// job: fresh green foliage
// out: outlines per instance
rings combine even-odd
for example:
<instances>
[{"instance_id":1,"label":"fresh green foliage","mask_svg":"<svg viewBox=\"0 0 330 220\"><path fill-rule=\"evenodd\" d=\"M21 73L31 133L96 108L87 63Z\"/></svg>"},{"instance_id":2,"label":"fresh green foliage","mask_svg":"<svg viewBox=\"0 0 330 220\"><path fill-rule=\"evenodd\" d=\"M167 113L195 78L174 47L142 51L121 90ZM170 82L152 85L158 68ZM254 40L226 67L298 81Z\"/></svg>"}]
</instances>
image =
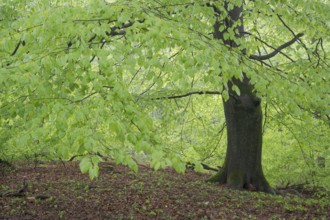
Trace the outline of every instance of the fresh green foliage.
<instances>
[{"instance_id":1,"label":"fresh green foliage","mask_svg":"<svg viewBox=\"0 0 330 220\"><path fill-rule=\"evenodd\" d=\"M312 184L320 185L330 189L329 174L330 170L329 127L330 123L329 66L330 6L326 0L267 0L244 1L245 39L236 39L234 31L229 30L224 39L232 39L241 46L235 50L212 38L213 25L216 19L212 5L223 9L223 1L161 0L157 1L103 0L67 1L25 0L2 0L0 6L0 159L13 160L42 156L46 159L60 159L65 160L80 154L82 172L89 172L91 179L98 175L99 154L112 158L118 163L128 165L134 172L138 169L134 155L145 155L155 169L172 166L179 172L185 172L185 161L206 162L219 166L225 155L225 123L220 99L229 97L226 86L231 77L241 78L243 71L249 76L258 93L262 97L265 116L263 161L266 175L273 184L303 182L307 180ZM275 56L261 62L251 59L251 55L265 55L275 51L277 47L290 40L299 33L305 34L294 44L284 49ZM325 167L317 167L316 157L325 157ZM229 0L230 6L239 5L241 1ZM228 16L224 13L218 16L222 18Z\"/></svg>"}]
</instances>

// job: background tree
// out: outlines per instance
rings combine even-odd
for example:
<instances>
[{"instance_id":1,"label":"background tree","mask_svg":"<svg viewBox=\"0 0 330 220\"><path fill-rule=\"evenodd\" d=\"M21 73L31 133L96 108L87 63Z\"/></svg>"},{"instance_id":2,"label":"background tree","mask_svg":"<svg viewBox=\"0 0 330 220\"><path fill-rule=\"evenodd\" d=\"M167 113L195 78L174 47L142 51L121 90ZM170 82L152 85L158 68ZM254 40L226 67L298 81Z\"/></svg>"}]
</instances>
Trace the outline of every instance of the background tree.
<instances>
[{"instance_id":1,"label":"background tree","mask_svg":"<svg viewBox=\"0 0 330 220\"><path fill-rule=\"evenodd\" d=\"M76 155L81 155L81 169L93 178L98 174L98 162L103 159L98 155L110 157L137 170L136 163L131 152L147 154L152 166L157 169L172 165L179 173L185 170L184 155L199 162L224 152L217 149L218 143L214 142L208 147L206 133L214 137L223 135L225 119L220 116L210 117L212 105L220 112L219 97L203 98L193 96L215 94L223 99L226 118L228 147L223 170L212 179L237 187L255 187L259 190L272 191L262 173L261 162L262 130L271 144L276 138L275 130L280 129L293 137L303 155L306 165L311 166L314 157L322 155L328 160L329 153L327 133L329 128L329 77L328 52L329 27L328 4L324 1L217 1L184 1L180 0L140 1L73 1L69 3L58 1L39 1L14 2L6 1L2 2L0 23L1 33L0 103L1 125L1 150L3 157L34 154L45 155L50 158L68 159ZM199 129L189 137L185 133L188 124ZM311 146L315 153L309 156L303 149ZM301 126L307 127L311 136L304 135L301 131ZM207 125L203 117L213 121ZM262 102L265 109L262 123ZM271 150L275 155L281 152Z\"/></svg>"}]
</instances>

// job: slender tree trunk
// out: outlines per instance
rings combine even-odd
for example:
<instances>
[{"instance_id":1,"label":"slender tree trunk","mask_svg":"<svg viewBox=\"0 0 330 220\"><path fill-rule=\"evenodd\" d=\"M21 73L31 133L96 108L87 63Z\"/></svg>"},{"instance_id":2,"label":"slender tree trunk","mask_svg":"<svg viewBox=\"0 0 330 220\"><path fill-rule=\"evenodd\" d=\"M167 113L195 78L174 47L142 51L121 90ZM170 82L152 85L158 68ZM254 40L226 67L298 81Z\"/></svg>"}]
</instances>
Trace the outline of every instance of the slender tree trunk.
<instances>
[{"instance_id":1,"label":"slender tree trunk","mask_svg":"<svg viewBox=\"0 0 330 220\"><path fill-rule=\"evenodd\" d=\"M227 127L227 151L223 169L210 179L210 181L223 183L235 188L253 188L259 191L274 193L265 178L262 169L261 161L262 147L262 120L261 99L255 95L253 85L251 85L249 78L243 73L243 80L239 80L234 78L228 84L230 98L224 102L224 108ZM228 18L223 21L217 20L214 26L214 38L221 40L231 47L239 46L232 40L224 40L223 35L227 30L232 27L235 22L240 21L240 25L235 28L237 37L242 37L244 30L242 13L243 7L235 7L228 12ZM234 84L240 89L240 95L238 95L231 89ZM220 33L219 28L221 25L225 25L225 30ZM228 8L226 3L225 8Z\"/></svg>"}]
</instances>

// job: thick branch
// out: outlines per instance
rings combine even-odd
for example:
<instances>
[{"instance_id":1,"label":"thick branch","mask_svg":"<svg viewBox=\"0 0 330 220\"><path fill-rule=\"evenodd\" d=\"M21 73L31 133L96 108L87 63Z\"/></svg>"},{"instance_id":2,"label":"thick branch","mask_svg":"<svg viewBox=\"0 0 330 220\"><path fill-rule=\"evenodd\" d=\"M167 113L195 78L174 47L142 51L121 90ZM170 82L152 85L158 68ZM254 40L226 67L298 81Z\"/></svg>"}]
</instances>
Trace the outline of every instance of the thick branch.
<instances>
[{"instance_id":1,"label":"thick branch","mask_svg":"<svg viewBox=\"0 0 330 220\"><path fill-rule=\"evenodd\" d=\"M260 61L264 60L269 59L275 56L282 50L290 46L294 43L301 37L304 35L303 33L299 33L291 40L283 44L274 50L272 53L265 55L260 56L256 55L250 55L249 58L252 59Z\"/></svg>"},{"instance_id":2,"label":"thick branch","mask_svg":"<svg viewBox=\"0 0 330 220\"><path fill-rule=\"evenodd\" d=\"M278 13L277 16L283 25L291 32L294 37L295 35L295 34L293 30L289 27L281 17ZM303 44L304 49L307 51L309 51L308 50L305 44L301 41L300 42L302 46ZM308 60L311 62L311 59L309 53L307 52Z\"/></svg>"},{"instance_id":3,"label":"thick branch","mask_svg":"<svg viewBox=\"0 0 330 220\"><path fill-rule=\"evenodd\" d=\"M116 26L111 27L111 28L110 32L106 31L106 35L109 36L125 35L126 33L125 29L130 27L135 23L133 22L129 21L125 23L120 27ZM140 23L142 23L146 20L142 19L137 21Z\"/></svg>"},{"instance_id":4,"label":"thick branch","mask_svg":"<svg viewBox=\"0 0 330 220\"><path fill-rule=\"evenodd\" d=\"M168 96L155 98L152 100L157 100L170 99L174 99L181 98L197 94L198 95L210 94L215 95L221 95L222 93L223 92L215 91L196 91L194 92L189 92L185 94L179 95Z\"/></svg>"},{"instance_id":5,"label":"thick branch","mask_svg":"<svg viewBox=\"0 0 330 220\"><path fill-rule=\"evenodd\" d=\"M268 47L274 50L278 50L277 49L266 42L259 37L256 36L251 33L245 31L245 32L242 33L247 34L254 37L254 38L264 44ZM284 56L292 62L296 62L286 54L281 51L279 51L280 54Z\"/></svg>"}]
</instances>

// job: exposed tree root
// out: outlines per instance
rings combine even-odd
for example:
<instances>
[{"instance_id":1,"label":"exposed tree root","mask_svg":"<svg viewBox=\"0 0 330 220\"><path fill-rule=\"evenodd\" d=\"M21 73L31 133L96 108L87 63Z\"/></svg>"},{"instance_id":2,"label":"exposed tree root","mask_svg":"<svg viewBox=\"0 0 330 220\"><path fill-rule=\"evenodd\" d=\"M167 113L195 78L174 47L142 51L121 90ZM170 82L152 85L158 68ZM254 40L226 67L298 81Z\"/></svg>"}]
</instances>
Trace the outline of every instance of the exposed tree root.
<instances>
[{"instance_id":1,"label":"exposed tree root","mask_svg":"<svg viewBox=\"0 0 330 220\"><path fill-rule=\"evenodd\" d=\"M254 178L247 179L249 178L243 178L243 176L242 175L232 174L232 172L230 176L227 175L227 171L223 170L217 173L206 181L216 183L225 184L229 187L235 189L244 189L252 191L258 191L267 193L272 194L276 194L276 191L271 187L263 176L264 175L259 175L258 178Z\"/></svg>"},{"instance_id":2,"label":"exposed tree root","mask_svg":"<svg viewBox=\"0 0 330 220\"><path fill-rule=\"evenodd\" d=\"M22 187L17 190L13 191L11 191L7 192L2 195L4 197L21 197L25 196L25 194L28 190L28 185L26 181L25 182L25 178L22 186Z\"/></svg>"}]
</instances>

